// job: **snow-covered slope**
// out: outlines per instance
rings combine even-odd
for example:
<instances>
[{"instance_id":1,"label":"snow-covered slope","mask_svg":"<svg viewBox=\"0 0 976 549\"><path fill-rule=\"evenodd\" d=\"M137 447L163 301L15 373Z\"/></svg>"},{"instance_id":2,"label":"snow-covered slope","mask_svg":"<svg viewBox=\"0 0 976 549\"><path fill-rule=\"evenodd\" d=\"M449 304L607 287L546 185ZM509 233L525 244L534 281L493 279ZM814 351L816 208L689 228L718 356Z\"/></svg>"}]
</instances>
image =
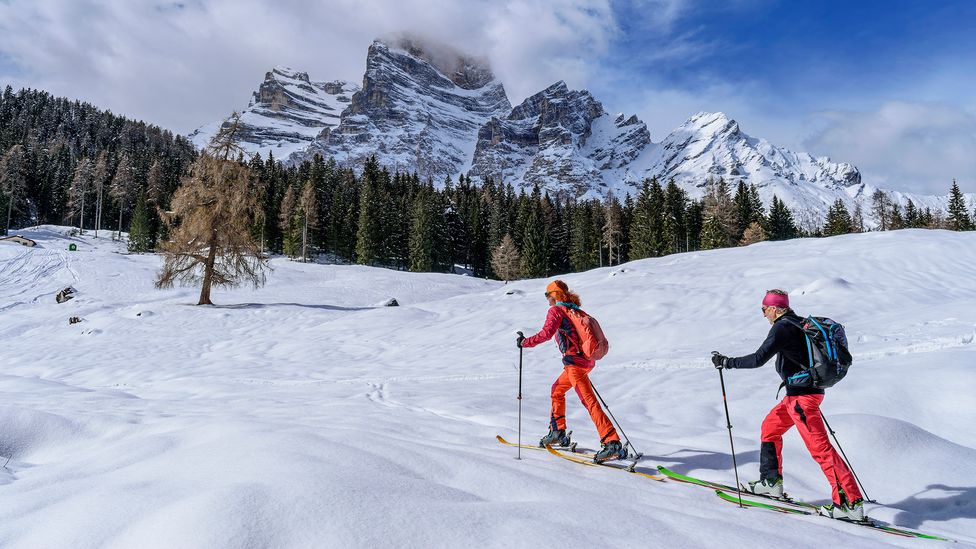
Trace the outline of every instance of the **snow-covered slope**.
<instances>
[{"instance_id":1,"label":"snow-covered slope","mask_svg":"<svg viewBox=\"0 0 976 549\"><path fill-rule=\"evenodd\" d=\"M816 517L790 517L728 505L703 488L645 480L608 469L583 467L531 450L516 454L493 440L496 434L516 438L518 370L513 330L535 331L545 315L542 279L507 284L448 275L404 273L363 267L305 264L276 259L265 288L215 291L216 307L195 307L197 289L154 290L151 283L161 260L154 255L126 255L110 240L69 237L58 227L23 232L41 244L35 250L0 242L0 455L12 457L0 476L0 546L6 548L169 547L536 547L558 545L641 547L937 547ZM734 479L718 377L707 358L712 349L739 355L755 350L768 328L757 307L766 288L786 288L798 312L827 315L846 323L856 361L850 376L828 393L823 409L870 496L886 504L867 506L871 517L976 543L976 388L972 269L976 261L976 233L900 231L773 243L660 258L566 276L611 339L611 350L591 378L644 457L642 469L659 464L728 483ZM725 374L741 479L756 478L760 419L773 404L778 378L770 366ZM547 431L550 385L561 369L556 348L549 344L524 352L523 441ZM787 490L799 498L826 503L829 486L793 431L784 448ZM568 394L568 420L580 445L593 448L598 438L582 406ZM78 298L58 306L53 294L70 283ZM392 296L402 307L377 307Z\"/></svg>"},{"instance_id":2,"label":"snow-covered slope","mask_svg":"<svg viewBox=\"0 0 976 549\"><path fill-rule=\"evenodd\" d=\"M341 81L316 82L310 80L308 74L285 67L277 67L266 74L264 81L253 94L250 103L241 113L241 137L237 143L250 155L258 153L266 160L270 153L281 161L297 151L305 149L323 130L333 127L339 123L339 115L348 105L358 86ZM207 145L225 121L219 121L205 125L188 136L196 146L202 148Z\"/></svg>"},{"instance_id":3,"label":"snow-covered slope","mask_svg":"<svg viewBox=\"0 0 976 549\"><path fill-rule=\"evenodd\" d=\"M334 158L342 165L361 167L367 158L376 154L381 163L395 170L418 173L422 178L431 178L440 183L447 177L466 172L470 166L479 127L492 117L507 114L511 107L503 87L485 63L455 52L448 52L407 39L387 42L376 41L369 47L362 90L353 95L350 107L342 113L340 124L312 143L307 150L292 157L292 161L304 159L316 154Z\"/></svg>"}]
</instances>

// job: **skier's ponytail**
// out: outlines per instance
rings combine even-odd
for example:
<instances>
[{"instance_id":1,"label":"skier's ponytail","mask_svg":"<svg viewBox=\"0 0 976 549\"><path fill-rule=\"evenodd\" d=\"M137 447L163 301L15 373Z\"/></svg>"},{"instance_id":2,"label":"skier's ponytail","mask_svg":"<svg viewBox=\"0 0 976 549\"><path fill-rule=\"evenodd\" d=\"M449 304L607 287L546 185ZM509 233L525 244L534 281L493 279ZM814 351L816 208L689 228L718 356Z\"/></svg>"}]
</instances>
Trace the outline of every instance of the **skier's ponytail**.
<instances>
[{"instance_id":1,"label":"skier's ponytail","mask_svg":"<svg viewBox=\"0 0 976 549\"><path fill-rule=\"evenodd\" d=\"M568 285L564 282L560 280L555 280L547 286L547 295L551 295L558 301L575 304L577 306L581 307L581 300L578 294L570 291Z\"/></svg>"}]
</instances>

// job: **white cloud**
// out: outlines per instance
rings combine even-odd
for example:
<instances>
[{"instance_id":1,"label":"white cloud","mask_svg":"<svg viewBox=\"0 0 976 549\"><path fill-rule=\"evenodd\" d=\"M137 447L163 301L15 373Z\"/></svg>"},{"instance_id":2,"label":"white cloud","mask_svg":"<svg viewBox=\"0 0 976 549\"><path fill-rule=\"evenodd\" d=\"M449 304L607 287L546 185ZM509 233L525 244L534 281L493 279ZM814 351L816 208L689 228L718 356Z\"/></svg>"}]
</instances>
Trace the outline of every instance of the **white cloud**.
<instances>
[{"instance_id":1,"label":"white cloud","mask_svg":"<svg viewBox=\"0 0 976 549\"><path fill-rule=\"evenodd\" d=\"M966 90L972 89L972 73L952 64L932 65L925 79L916 78L897 89L866 90L856 97L839 96L819 89L802 97L777 91L772 82L737 77L734 83L717 71L686 71L684 84L666 81L662 67L677 70L736 44L718 43L704 30L683 23L703 10L762 10L763 0L734 0L719 6L692 0L636 0L627 4L604 0L334 0L325 3L296 0L0 0L0 85L28 86L75 98L184 133L244 106L269 69L282 64L308 72L314 79L362 80L367 48L374 38L408 32L488 58L514 104L560 79L572 88L589 88L608 110L636 114L646 121L656 142L697 111L722 111L738 121L745 132L785 147L856 164L869 182L894 189L944 193L953 176L966 188L976 188L976 104ZM889 102L892 97L907 97L917 102ZM872 113L864 104L884 104Z\"/></svg>"},{"instance_id":2,"label":"white cloud","mask_svg":"<svg viewBox=\"0 0 976 549\"><path fill-rule=\"evenodd\" d=\"M315 79L361 80L367 47L374 38L402 32L421 35L488 58L514 103L560 79L582 87L617 30L608 0L507 1L477 0L466 2L439 0L301 2L297 0L221 0L134 2L126 0L9 0L0 4L0 57L9 61L0 65L0 82L44 89L58 95L86 100L119 113L147 120L183 133L244 106L266 71L279 64L307 71Z\"/></svg>"},{"instance_id":3,"label":"white cloud","mask_svg":"<svg viewBox=\"0 0 976 549\"><path fill-rule=\"evenodd\" d=\"M842 112L836 111L820 113L824 127L805 141L807 146L839 158L851 159L858 166L867 182L892 189L917 191L934 194L946 194L953 178L957 179L961 187L970 191L976 187L976 115L959 107L942 103L893 101L882 104L877 110L865 112Z\"/></svg>"}]
</instances>

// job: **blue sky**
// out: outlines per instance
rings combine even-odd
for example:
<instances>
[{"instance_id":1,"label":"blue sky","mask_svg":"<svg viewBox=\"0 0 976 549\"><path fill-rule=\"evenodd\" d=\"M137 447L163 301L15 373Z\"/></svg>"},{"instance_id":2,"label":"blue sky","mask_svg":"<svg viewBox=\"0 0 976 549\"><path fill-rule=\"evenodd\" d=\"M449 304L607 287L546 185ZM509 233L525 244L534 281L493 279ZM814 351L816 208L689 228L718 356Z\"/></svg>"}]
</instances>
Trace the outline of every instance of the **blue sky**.
<instances>
[{"instance_id":1,"label":"blue sky","mask_svg":"<svg viewBox=\"0 0 976 549\"><path fill-rule=\"evenodd\" d=\"M976 145L976 92L976 1L944 2L800 2L755 0L736 2L673 2L670 16L661 16L661 3L614 3L614 12L621 31L606 54L609 61L603 64L611 83L602 95L661 120L661 129L677 124L687 114L675 106L698 102L703 110L722 110L739 121L745 131L784 146L830 156L876 169L898 157L901 148L920 141L928 149L941 139L962 140L944 144L948 148ZM878 141L879 151L859 145L860 159L845 153L851 144L838 142L836 126L846 118L857 126L869 124L872 117L882 117L900 134ZM956 177L973 182L975 164L955 158ZM917 170L903 170L911 174L904 184L938 191L938 180L923 183ZM921 124L927 110L934 111L932 125ZM955 110L960 125L954 127L945 120ZM886 181L895 182L893 173L883 175ZM900 112L903 120L890 120ZM653 129L657 121L647 120Z\"/></svg>"},{"instance_id":2,"label":"blue sky","mask_svg":"<svg viewBox=\"0 0 976 549\"><path fill-rule=\"evenodd\" d=\"M362 80L366 48L374 38L400 32L419 34L488 58L514 104L560 79L574 88L588 88L610 111L639 115L657 141L697 111L722 111L738 121L743 131L781 146L858 165L866 181L891 188L944 194L954 176L967 191L976 190L976 65L976 0L917 2L728 0L724 1L671 0L337 0L310 2L298 0L145 0L0 0L0 85L29 86L80 99L184 133L244 106L266 71L279 64L306 70L314 79Z\"/></svg>"}]
</instances>

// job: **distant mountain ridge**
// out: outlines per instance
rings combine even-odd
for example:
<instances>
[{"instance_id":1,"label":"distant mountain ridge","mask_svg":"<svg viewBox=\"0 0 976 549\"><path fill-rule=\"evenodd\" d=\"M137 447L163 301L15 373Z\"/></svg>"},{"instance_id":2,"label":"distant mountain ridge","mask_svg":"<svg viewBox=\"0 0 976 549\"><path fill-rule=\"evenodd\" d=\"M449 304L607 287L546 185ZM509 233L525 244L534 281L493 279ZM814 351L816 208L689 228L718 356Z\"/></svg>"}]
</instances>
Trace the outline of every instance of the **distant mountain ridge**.
<instances>
[{"instance_id":1,"label":"distant mountain ridge","mask_svg":"<svg viewBox=\"0 0 976 549\"><path fill-rule=\"evenodd\" d=\"M340 115L350 103L353 95L360 90L358 86L340 80L319 82L310 80L308 74L288 67L276 67L265 75L265 79L254 93L247 107L241 111L241 125L242 137L238 143L248 154L259 154L266 159L271 153L278 159L285 159L295 153L306 149L324 131L340 124ZM217 121L198 128L187 137L199 148L205 147L224 121Z\"/></svg>"},{"instance_id":2,"label":"distant mountain ridge","mask_svg":"<svg viewBox=\"0 0 976 549\"><path fill-rule=\"evenodd\" d=\"M343 82L315 83L304 73L278 67L269 73L244 113L245 136L241 144L247 151L296 163L318 154L335 159L340 165L359 168L371 154L392 170L414 172L438 184L464 173L477 181L488 177L520 187L539 186L550 192L582 196L603 196L609 191L634 194L644 179L674 180L694 198L701 196L707 179L721 177L734 186L740 181L755 185L767 205L775 194L790 207L820 218L838 197L851 207L872 194L855 165L787 150L743 132L736 121L721 113L699 112L655 144L644 122L635 115L611 115L588 90L572 90L561 80L512 107L503 87L486 62L441 46L404 38L390 41L377 40L369 47L362 87ZM892 192L894 201L944 209L946 198ZM210 139L221 123L206 125L190 135L198 146Z\"/></svg>"}]
</instances>

